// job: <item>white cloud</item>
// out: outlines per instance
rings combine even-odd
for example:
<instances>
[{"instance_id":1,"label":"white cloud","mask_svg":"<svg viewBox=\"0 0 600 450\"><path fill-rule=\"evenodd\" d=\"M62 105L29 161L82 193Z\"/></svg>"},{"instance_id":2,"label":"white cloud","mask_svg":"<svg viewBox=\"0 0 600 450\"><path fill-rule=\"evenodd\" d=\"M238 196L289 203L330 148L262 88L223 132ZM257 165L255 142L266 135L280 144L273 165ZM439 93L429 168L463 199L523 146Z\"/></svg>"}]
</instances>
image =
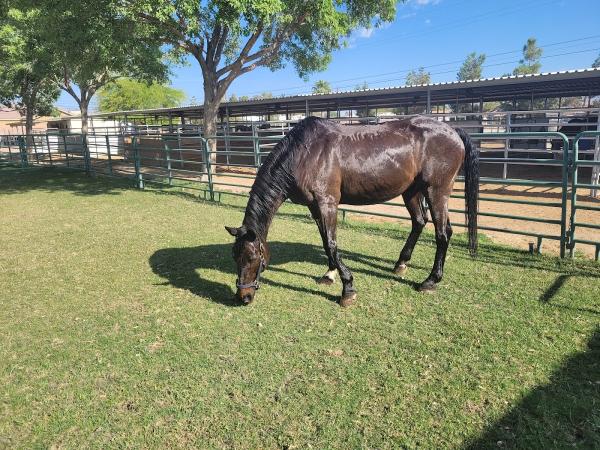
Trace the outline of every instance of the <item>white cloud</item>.
<instances>
[{"instance_id":1,"label":"white cloud","mask_svg":"<svg viewBox=\"0 0 600 450\"><path fill-rule=\"evenodd\" d=\"M417 5L423 6L428 5L435 5L439 3L440 3L441 0L415 0Z\"/></svg>"},{"instance_id":2,"label":"white cloud","mask_svg":"<svg viewBox=\"0 0 600 450\"><path fill-rule=\"evenodd\" d=\"M427 19L423 22L427 25L431 24L431 20L429 19Z\"/></svg>"},{"instance_id":3,"label":"white cloud","mask_svg":"<svg viewBox=\"0 0 600 450\"><path fill-rule=\"evenodd\" d=\"M416 16L416 12L410 12L412 13L407 13L400 16L400 19L406 19L411 18L415 16Z\"/></svg>"}]
</instances>

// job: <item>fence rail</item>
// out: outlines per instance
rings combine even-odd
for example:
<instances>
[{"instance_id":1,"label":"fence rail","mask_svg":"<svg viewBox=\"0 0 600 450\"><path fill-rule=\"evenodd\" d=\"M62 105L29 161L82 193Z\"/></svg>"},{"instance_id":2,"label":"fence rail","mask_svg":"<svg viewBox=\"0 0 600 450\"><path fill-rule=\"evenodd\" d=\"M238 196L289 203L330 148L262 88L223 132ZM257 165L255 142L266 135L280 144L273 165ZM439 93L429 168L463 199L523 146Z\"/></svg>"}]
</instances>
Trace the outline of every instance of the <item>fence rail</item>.
<instances>
[{"instance_id":1,"label":"fence rail","mask_svg":"<svg viewBox=\"0 0 600 450\"><path fill-rule=\"evenodd\" d=\"M534 239L529 248L541 252L544 240L557 243L560 256L564 257L567 249L573 257L576 244L593 247L598 260L600 249L600 203L593 197L598 191L600 165L598 151L599 131L580 132L571 144L566 134L555 132L523 132L471 133L480 150L482 171L480 202L481 230ZM139 189L147 185L194 191L208 199L220 201L221 195L247 195L257 171L264 159L285 133L283 129L257 131L256 127L245 134L204 137L197 133L148 135L133 134L91 135L85 139L79 134L52 134L28 136L0 136L0 161L25 167L33 165L59 167L85 171L91 174L130 178ZM380 217L410 220L401 201L395 200L368 207L340 206L343 221L348 214L366 214ZM465 213L459 176L456 193L451 196L450 213L456 218ZM595 140L595 152L580 151L581 142ZM521 144L534 139L538 144L535 150ZM453 220L456 226L462 226L462 220Z\"/></svg>"}]
</instances>

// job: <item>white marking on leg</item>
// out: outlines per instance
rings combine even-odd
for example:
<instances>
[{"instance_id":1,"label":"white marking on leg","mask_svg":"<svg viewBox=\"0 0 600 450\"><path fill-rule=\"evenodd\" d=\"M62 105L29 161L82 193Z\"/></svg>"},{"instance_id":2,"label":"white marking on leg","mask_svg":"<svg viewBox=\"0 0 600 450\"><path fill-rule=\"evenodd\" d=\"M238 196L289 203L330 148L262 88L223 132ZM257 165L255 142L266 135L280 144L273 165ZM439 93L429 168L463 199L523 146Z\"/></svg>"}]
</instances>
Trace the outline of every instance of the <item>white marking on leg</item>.
<instances>
[{"instance_id":1,"label":"white marking on leg","mask_svg":"<svg viewBox=\"0 0 600 450\"><path fill-rule=\"evenodd\" d=\"M336 270L330 270L326 272L324 276L325 277L333 281L335 281L335 277L337 272Z\"/></svg>"}]
</instances>

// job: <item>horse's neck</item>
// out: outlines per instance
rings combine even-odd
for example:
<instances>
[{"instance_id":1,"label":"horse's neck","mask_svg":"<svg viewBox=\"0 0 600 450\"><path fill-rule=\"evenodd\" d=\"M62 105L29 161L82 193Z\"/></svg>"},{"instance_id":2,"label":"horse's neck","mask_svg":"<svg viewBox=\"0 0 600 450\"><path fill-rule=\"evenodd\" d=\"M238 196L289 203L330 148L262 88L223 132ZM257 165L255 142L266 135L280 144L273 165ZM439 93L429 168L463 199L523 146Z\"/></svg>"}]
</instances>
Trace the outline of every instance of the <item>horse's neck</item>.
<instances>
[{"instance_id":1,"label":"horse's neck","mask_svg":"<svg viewBox=\"0 0 600 450\"><path fill-rule=\"evenodd\" d=\"M286 197L282 194L266 196L251 192L243 222L246 228L253 230L262 241L266 242L268 232L274 216Z\"/></svg>"}]
</instances>

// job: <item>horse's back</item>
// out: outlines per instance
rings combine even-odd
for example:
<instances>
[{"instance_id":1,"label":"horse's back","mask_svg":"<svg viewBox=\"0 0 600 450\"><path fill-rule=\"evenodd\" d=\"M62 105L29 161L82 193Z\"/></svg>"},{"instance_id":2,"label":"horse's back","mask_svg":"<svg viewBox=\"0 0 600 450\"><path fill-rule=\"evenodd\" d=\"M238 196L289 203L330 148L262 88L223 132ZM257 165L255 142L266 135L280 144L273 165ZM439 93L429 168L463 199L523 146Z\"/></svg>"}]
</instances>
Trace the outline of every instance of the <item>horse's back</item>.
<instances>
[{"instance_id":1,"label":"horse's back","mask_svg":"<svg viewBox=\"0 0 600 450\"><path fill-rule=\"evenodd\" d=\"M424 117L417 116L375 125L342 125L326 119L308 118L304 124L306 134L303 138L305 149L298 154L296 173L299 188L309 199L314 195L335 195L341 203L354 204L371 204L391 199L400 195L416 182L429 183L439 183L446 179L453 180L464 158L464 148L459 136L445 123Z\"/></svg>"}]
</instances>

